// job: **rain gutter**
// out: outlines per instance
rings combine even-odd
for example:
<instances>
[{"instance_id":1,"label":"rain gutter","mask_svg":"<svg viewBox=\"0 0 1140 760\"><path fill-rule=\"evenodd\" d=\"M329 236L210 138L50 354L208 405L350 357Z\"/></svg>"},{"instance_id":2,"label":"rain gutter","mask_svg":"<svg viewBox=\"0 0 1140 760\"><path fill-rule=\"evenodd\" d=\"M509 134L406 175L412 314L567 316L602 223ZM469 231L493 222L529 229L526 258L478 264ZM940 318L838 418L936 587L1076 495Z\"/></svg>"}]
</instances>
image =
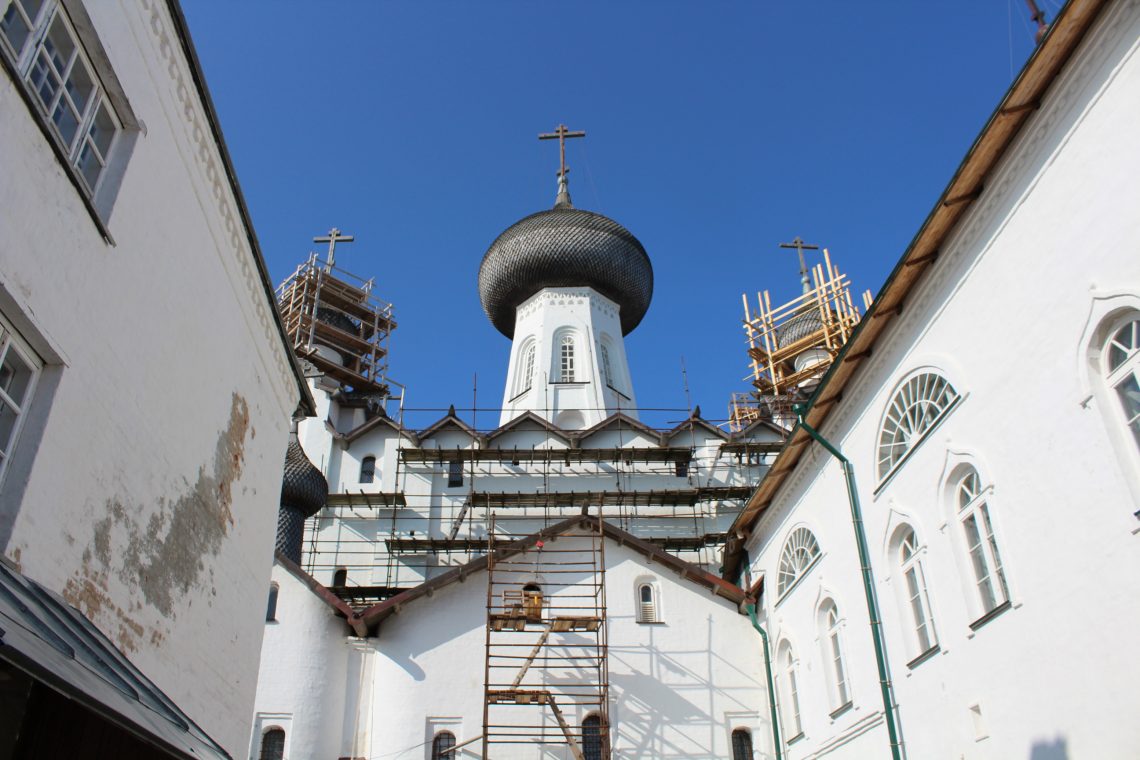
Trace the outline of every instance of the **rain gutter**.
<instances>
[{"instance_id":1,"label":"rain gutter","mask_svg":"<svg viewBox=\"0 0 1140 760\"><path fill-rule=\"evenodd\" d=\"M799 421L799 427L822 446L841 463L846 483L861 572L875 653L885 718L889 737L892 760L902 760L902 746L895 717L893 688L887 670L881 618L876 597L865 532L852 464L843 454L808 423L803 416L804 408L798 405L794 407Z\"/></svg>"}]
</instances>

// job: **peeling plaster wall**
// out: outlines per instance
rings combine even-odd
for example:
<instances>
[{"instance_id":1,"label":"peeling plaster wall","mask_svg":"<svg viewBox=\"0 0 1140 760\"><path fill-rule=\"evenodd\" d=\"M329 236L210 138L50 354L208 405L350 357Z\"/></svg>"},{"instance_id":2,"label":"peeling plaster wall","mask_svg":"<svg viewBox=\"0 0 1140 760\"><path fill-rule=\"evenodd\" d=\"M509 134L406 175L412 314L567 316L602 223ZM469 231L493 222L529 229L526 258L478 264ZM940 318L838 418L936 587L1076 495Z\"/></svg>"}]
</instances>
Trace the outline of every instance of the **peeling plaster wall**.
<instances>
[{"instance_id":1,"label":"peeling plaster wall","mask_svg":"<svg viewBox=\"0 0 1140 760\"><path fill-rule=\"evenodd\" d=\"M218 742L240 755L248 739L288 420L299 398L241 220L165 3L143 0L137 3L88 3L93 27L144 131L139 133L107 225L115 245L106 243L9 78L0 74L0 171L6 179L0 184L0 310L48 362L11 464L0 488L0 548L28 576L64 594Z\"/></svg>"}]
</instances>

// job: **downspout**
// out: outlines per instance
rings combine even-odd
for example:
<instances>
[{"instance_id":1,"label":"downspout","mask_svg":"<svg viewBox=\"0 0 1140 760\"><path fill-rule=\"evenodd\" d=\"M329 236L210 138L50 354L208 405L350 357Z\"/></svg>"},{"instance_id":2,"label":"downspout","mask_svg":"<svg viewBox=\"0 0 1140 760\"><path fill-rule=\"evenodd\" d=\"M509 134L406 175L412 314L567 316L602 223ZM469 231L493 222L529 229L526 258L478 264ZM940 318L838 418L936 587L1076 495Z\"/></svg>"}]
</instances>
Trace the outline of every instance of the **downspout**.
<instances>
[{"instance_id":1,"label":"downspout","mask_svg":"<svg viewBox=\"0 0 1140 760\"><path fill-rule=\"evenodd\" d=\"M770 720L775 756L775 760L783 760L782 747L780 738L776 707L776 695L771 664L769 640L766 631L760 625L758 621L755 600L746 601L745 607L754 628L761 635L770 707ZM749 562L746 549L744 552L744 563L747 568Z\"/></svg>"},{"instance_id":2,"label":"downspout","mask_svg":"<svg viewBox=\"0 0 1140 760\"><path fill-rule=\"evenodd\" d=\"M902 760L902 748L893 708L894 702L893 688L887 672L881 620L875 594L867 544L853 467L848 459L807 422L803 415L804 407L796 404L793 409L797 416L799 425L808 435L819 443L833 456L840 461L845 477L870 623L886 721L893 760Z\"/></svg>"}]
</instances>

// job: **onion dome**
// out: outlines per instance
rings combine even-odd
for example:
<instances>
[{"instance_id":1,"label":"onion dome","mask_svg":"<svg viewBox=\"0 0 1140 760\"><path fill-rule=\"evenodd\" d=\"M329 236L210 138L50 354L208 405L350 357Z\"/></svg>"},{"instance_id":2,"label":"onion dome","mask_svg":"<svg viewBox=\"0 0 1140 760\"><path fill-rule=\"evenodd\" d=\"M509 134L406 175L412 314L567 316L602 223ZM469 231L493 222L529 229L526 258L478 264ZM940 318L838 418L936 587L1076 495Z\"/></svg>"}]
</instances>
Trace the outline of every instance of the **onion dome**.
<instances>
[{"instance_id":1,"label":"onion dome","mask_svg":"<svg viewBox=\"0 0 1140 760\"><path fill-rule=\"evenodd\" d=\"M818 309L813 307L802 311L778 327L776 331L777 342L780 347L786 347L823 329L823 324Z\"/></svg>"},{"instance_id":2,"label":"onion dome","mask_svg":"<svg viewBox=\"0 0 1140 760\"><path fill-rule=\"evenodd\" d=\"M650 304L653 288L652 266L643 246L625 227L601 214L573 208L563 174L554 208L527 216L504 231L491 245L482 260L478 281L481 304L494 326L508 338L513 338L517 306L545 287L590 287L618 304L623 335L627 335L640 323Z\"/></svg>"},{"instance_id":3,"label":"onion dome","mask_svg":"<svg viewBox=\"0 0 1140 760\"><path fill-rule=\"evenodd\" d=\"M312 464L299 444L295 422L286 453L278 518L276 548L294 562L300 563L303 537L304 521L320 510L326 504L328 493L327 481L319 469Z\"/></svg>"}]
</instances>

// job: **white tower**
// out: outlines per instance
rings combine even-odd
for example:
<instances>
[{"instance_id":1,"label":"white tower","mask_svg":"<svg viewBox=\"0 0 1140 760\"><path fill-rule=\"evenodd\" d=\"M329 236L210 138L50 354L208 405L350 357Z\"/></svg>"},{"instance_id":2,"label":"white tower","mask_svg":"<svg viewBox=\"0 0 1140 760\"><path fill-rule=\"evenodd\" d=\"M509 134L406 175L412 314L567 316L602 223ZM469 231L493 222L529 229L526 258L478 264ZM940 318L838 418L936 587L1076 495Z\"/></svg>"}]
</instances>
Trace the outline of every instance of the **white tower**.
<instances>
[{"instance_id":1,"label":"white tower","mask_svg":"<svg viewBox=\"0 0 1140 760\"><path fill-rule=\"evenodd\" d=\"M480 266L479 287L482 306L495 327L513 341L500 424L529 411L564 429L585 429L620 411L636 418L636 405L623 339L642 320L652 298L653 276L650 260L640 242L620 224L602 215L572 207L563 162L554 209L530 215L508 228L491 245ZM560 126L560 137L570 135Z\"/></svg>"}]
</instances>

